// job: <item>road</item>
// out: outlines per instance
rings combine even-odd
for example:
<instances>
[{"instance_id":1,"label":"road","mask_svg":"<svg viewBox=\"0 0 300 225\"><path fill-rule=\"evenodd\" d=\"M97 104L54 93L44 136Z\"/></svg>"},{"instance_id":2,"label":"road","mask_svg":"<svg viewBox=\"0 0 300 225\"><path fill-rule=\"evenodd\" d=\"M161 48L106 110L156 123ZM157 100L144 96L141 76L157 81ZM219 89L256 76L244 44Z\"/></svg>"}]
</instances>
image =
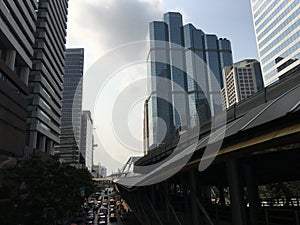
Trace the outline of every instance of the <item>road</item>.
<instances>
[{"instance_id":1,"label":"road","mask_svg":"<svg viewBox=\"0 0 300 225\"><path fill-rule=\"evenodd\" d=\"M126 221L121 221L119 217L118 218L118 222L109 222L109 220L107 224L110 225L141 225L136 218L134 214L131 214L128 218L128 220ZM96 222L97 216L96 217L95 222ZM94 223L96 224L98 223Z\"/></svg>"}]
</instances>

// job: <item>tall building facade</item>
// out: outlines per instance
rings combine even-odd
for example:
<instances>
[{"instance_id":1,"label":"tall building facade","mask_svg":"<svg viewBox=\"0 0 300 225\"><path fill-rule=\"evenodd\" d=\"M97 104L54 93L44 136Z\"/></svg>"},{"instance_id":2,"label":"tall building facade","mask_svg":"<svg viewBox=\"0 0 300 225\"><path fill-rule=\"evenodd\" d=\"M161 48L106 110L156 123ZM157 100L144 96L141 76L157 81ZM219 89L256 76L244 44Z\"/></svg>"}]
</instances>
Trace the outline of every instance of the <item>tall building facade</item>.
<instances>
[{"instance_id":1,"label":"tall building facade","mask_svg":"<svg viewBox=\"0 0 300 225\"><path fill-rule=\"evenodd\" d=\"M253 59L247 59L239 62L235 63L231 66L225 66L223 70L224 82L224 86L222 91L223 93L224 104L224 108L228 108L233 105L252 95L256 92L264 88L260 64L257 60Z\"/></svg>"},{"instance_id":2,"label":"tall building facade","mask_svg":"<svg viewBox=\"0 0 300 225\"><path fill-rule=\"evenodd\" d=\"M257 42L265 87L277 80L282 76L286 76L296 70L300 70L300 29L299 31L300 23L300 0L283 0L285 1L277 0L272 1L264 0L251 0L253 18Z\"/></svg>"},{"instance_id":3,"label":"tall building facade","mask_svg":"<svg viewBox=\"0 0 300 225\"><path fill-rule=\"evenodd\" d=\"M54 146L60 142L59 137L61 133L61 116L63 79L64 69L65 51L66 37L68 0L55 1L49 0L38 0L36 27L35 38L35 42L33 46L34 52L32 59L33 65L29 77L29 86L31 90L28 109L29 113L27 121L27 145L29 152L35 151L47 154L53 154Z\"/></svg>"},{"instance_id":4,"label":"tall building facade","mask_svg":"<svg viewBox=\"0 0 300 225\"><path fill-rule=\"evenodd\" d=\"M90 111L83 111L81 118L81 125L80 144L80 152L84 160L86 168L88 168L89 171L92 171L93 161L93 147L94 143L93 136L93 122Z\"/></svg>"},{"instance_id":5,"label":"tall building facade","mask_svg":"<svg viewBox=\"0 0 300 225\"><path fill-rule=\"evenodd\" d=\"M164 15L164 21L155 21L150 23L149 30L150 47L148 60L150 65L148 72L151 79L151 93L147 107L148 123L147 128L150 135L143 135L149 138L148 146L151 146L171 140L182 127L192 127L197 125L196 120L204 121L210 118L212 112L209 105L222 105L220 92L218 97L214 97L211 93L223 87L223 80L222 71L223 67L232 65L232 54L230 41L222 38L219 39L216 35L206 34L199 29L197 29L191 24L183 25L181 14L176 12L169 12ZM166 79L172 82L162 82L160 78ZM167 135L162 140L163 130ZM213 81L217 81L218 85ZM216 77L213 80L212 76ZM157 97L162 95L162 98Z\"/></svg>"},{"instance_id":6,"label":"tall building facade","mask_svg":"<svg viewBox=\"0 0 300 225\"><path fill-rule=\"evenodd\" d=\"M37 17L36 11L38 7L37 0L19 1L4 0L0 2L0 138L0 155L15 157L23 157L26 135L27 101L30 91L28 85L29 73L32 68L32 58L34 51L32 47L35 41L34 34L36 30L35 22Z\"/></svg>"},{"instance_id":7,"label":"tall building facade","mask_svg":"<svg viewBox=\"0 0 300 225\"><path fill-rule=\"evenodd\" d=\"M63 80L63 97L62 108L61 129L60 144L56 147L56 151L65 162L73 164L80 164L82 158L80 155L80 128L81 124L82 104L83 79L84 59L84 48L76 48L72 49L66 49L65 70Z\"/></svg>"}]
</instances>

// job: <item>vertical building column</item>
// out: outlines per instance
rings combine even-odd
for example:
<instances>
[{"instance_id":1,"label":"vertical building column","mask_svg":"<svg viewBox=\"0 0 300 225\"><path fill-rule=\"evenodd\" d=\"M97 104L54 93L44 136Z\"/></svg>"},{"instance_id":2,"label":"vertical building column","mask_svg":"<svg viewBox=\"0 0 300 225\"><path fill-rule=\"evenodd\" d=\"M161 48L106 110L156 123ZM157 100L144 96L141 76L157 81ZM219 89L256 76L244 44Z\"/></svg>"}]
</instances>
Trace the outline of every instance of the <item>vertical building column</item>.
<instances>
[{"instance_id":1,"label":"vertical building column","mask_svg":"<svg viewBox=\"0 0 300 225\"><path fill-rule=\"evenodd\" d=\"M189 179L191 187L191 204L192 220L192 224L199 224L199 220L198 216L199 212L197 205L197 201L196 200L198 197L196 193L197 189L196 176L196 171L193 171L193 170L189 172Z\"/></svg>"},{"instance_id":2,"label":"vertical building column","mask_svg":"<svg viewBox=\"0 0 300 225\"><path fill-rule=\"evenodd\" d=\"M41 136L39 142L39 149L38 150L42 152L46 152L46 137L45 136Z\"/></svg>"},{"instance_id":3,"label":"vertical building column","mask_svg":"<svg viewBox=\"0 0 300 225\"><path fill-rule=\"evenodd\" d=\"M14 70L15 64L16 55L16 51L13 49L7 49L6 56L6 60L5 60L7 65L8 65L11 70Z\"/></svg>"},{"instance_id":4,"label":"vertical building column","mask_svg":"<svg viewBox=\"0 0 300 225\"><path fill-rule=\"evenodd\" d=\"M169 194L168 181L165 181L162 183L163 187L163 195L164 193L163 197L165 198L164 203L165 210L166 214L166 219L168 224L170 224L170 209L168 204L169 200Z\"/></svg>"},{"instance_id":5,"label":"vertical building column","mask_svg":"<svg viewBox=\"0 0 300 225\"><path fill-rule=\"evenodd\" d=\"M225 206L226 203L225 200L224 186L219 186L218 189L219 187L220 198L220 202L221 206Z\"/></svg>"},{"instance_id":6,"label":"vertical building column","mask_svg":"<svg viewBox=\"0 0 300 225\"><path fill-rule=\"evenodd\" d=\"M242 190L241 180L238 172L238 168L236 160L232 159L227 162L226 168L227 166L227 177L229 185L230 197L231 202L232 220L232 225L240 225L244 224L243 205L242 193L241 188Z\"/></svg>"},{"instance_id":7,"label":"vertical building column","mask_svg":"<svg viewBox=\"0 0 300 225\"><path fill-rule=\"evenodd\" d=\"M23 67L22 66L21 71L20 77L24 84L28 85L29 73L30 72L29 67Z\"/></svg>"},{"instance_id":8,"label":"vertical building column","mask_svg":"<svg viewBox=\"0 0 300 225\"><path fill-rule=\"evenodd\" d=\"M258 190L258 186L255 174L254 173L252 166L247 162L244 165L244 172L246 183L247 188L247 192L249 203L250 223L252 225L258 225L257 210L260 205Z\"/></svg>"},{"instance_id":9,"label":"vertical building column","mask_svg":"<svg viewBox=\"0 0 300 225\"><path fill-rule=\"evenodd\" d=\"M35 150L37 146L37 131L31 131L29 137L29 147L33 150Z\"/></svg>"},{"instance_id":10,"label":"vertical building column","mask_svg":"<svg viewBox=\"0 0 300 225\"><path fill-rule=\"evenodd\" d=\"M48 154L53 155L54 151L53 145L53 141L49 139L48 140L46 143L46 150L45 150Z\"/></svg>"}]
</instances>

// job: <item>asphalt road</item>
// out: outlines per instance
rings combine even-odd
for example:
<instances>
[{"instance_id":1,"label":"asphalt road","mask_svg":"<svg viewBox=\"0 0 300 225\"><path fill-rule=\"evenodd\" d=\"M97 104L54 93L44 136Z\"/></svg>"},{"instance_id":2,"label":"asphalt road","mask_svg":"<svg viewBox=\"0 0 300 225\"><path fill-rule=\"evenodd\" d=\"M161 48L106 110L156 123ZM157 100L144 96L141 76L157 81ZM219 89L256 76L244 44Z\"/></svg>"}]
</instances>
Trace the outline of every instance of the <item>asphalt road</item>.
<instances>
[{"instance_id":1,"label":"asphalt road","mask_svg":"<svg viewBox=\"0 0 300 225\"><path fill-rule=\"evenodd\" d=\"M128 217L128 220L126 221L121 221L120 217L119 216L118 214L117 218L118 216L118 222L112 222L112 223L108 220L107 224L110 225L141 225L138 221L134 214L130 214ZM98 215L96 215L95 218L95 224L97 224L96 222L98 219Z\"/></svg>"}]
</instances>

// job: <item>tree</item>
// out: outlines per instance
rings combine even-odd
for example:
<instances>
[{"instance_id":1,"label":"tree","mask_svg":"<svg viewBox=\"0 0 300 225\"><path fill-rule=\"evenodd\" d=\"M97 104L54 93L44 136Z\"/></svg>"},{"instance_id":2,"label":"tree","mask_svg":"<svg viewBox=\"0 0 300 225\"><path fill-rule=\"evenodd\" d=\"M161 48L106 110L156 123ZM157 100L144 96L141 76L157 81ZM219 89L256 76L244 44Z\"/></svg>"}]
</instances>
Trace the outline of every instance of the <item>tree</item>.
<instances>
[{"instance_id":1,"label":"tree","mask_svg":"<svg viewBox=\"0 0 300 225\"><path fill-rule=\"evenodd\" d=\"M48 225L55 224L59 221L62 221L76 214L80 208L84 201L84 196L81 195L80 189L84 186L86 195L90 195L95 189L91 174L85 169L78 169L69 165L64 163L60 163L57 157L52 157L47 160L42 160L39 155L34 155L28 159L21 159L15 168L7 171L6 178L9 181L0 189L0 193L6 191L10 190L8 194L10 199L5 205L4 212L0 217L0 224L4 224L8 225L12 224L37 225Z\"/></svg>"}]
</instances>

